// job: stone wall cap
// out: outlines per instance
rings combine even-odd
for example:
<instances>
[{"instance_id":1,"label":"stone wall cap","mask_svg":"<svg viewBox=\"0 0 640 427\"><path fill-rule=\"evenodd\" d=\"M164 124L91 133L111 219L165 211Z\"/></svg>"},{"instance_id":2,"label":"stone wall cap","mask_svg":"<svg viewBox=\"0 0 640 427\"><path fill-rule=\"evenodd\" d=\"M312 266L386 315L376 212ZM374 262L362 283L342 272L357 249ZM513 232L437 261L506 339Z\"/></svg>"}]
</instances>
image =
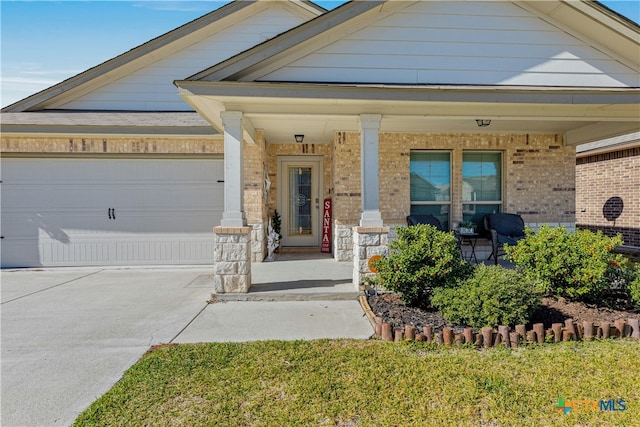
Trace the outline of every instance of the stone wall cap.
<instances>
[{"instance_id":1,"label":"stone wall cap","mask_svg":"<svg viewBox=\"0 0 640 427\"><path fill-rule=\"evenodd\" d=\"M390 231L390 227L386 226L369 227L363 226L355 226L354 228L356 232L361 234L370 233L387 233Z\"/></svg>"},{"instance_id":2,"label":"stone wall cap","mask_svg":"<svg viewBox=\"0 0 640 427\"><path fill-rule=\"evenodd\" d=\"M216 234L248 234L252 231L252 227L228 227L218 226L213 228L213 232Z\"/></svg>"}]
</instances>

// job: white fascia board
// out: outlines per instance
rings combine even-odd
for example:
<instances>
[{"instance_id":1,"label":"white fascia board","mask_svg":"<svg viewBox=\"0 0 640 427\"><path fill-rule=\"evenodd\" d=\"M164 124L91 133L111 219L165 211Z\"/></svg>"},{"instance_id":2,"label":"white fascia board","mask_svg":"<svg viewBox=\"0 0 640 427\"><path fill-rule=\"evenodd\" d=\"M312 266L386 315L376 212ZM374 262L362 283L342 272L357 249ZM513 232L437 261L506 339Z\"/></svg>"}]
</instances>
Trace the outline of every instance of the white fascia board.
<instances>
[{"instance_id":1,"label":"white fascia board","mask_svg":"<svg viewBox=\"0 0 640 427\"><path fill-rule=\"evenodd\" d=\"M209 97L288 98L316 100L327 99L386 101L453 102L516 103L539 104L598 105L605 104L628 105L640 105L640 89L630 88L575 88L529 87L479 86L407 86L311 84L301 83L224 82L175 81L174 84L191 95L205 96Z\"/></svg>"},{"instance_id":2,"label":"white fascia board","mask_svg":"<svg viewBox=\"0 0 640 427\"><path fill-rule=\"evenodd\" d=\"M311 1L303 0L289 0L288 4L297 6L299 8L312 14L316 16L326 13L327 9Z\"/></svg>"}]
</instances>

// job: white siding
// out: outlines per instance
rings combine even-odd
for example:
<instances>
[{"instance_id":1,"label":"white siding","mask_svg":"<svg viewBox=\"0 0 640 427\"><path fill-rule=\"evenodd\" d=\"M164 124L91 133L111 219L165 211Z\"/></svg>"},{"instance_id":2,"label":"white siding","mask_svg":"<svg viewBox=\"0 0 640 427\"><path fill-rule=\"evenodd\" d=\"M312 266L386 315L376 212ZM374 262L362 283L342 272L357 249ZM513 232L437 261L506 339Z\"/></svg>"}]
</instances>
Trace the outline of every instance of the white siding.
<instances>
[{"instance_id":1,"label":"white siding","mask_svg":"<svg viewBox=\"0 0 640 427\"><path fill-rule=\"evenodd\" d=\"M559 86L639 86L638 74L600 51L527 11L510 2L439 2L426 1L416 3L353 33L259 79L268 81L348 82L414 84L536 85Z\"/></svg>"},{"instance_id":2,"label":"white siding","mask_svg":"<svg viewBox=\"0 0 640 427\"><path fill-rule=\"evenodd\" d=\"M232 27L221 30L212 25L212 31L220 31L205 38L185 49L168 57L159 59L151 65L130 74L88 94L80 97L60 107L64 109L168 111L189 111L193 110L179 96L173 81L186 78L293 27L302 23L304 19L283 7L277 7L277 2L269 2L269 7Z\"/></svg>"}]
</instances>

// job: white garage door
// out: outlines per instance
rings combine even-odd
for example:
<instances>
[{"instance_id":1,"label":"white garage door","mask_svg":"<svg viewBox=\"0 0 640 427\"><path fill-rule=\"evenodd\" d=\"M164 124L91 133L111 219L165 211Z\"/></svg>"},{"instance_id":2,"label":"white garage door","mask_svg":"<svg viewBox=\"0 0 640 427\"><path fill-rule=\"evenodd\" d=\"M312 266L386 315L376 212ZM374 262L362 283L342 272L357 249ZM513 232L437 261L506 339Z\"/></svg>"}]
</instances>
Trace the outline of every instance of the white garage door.
<instances>
[{"instance_id":1,"label":"white garage door","mask_svg":"<svg viewBox=\"0 0 640 427\"><path fill-rule=\"evenodd\" d=\"M1 224L2 244L2 267L126 265L167 264L211 264L213 259L214 238L212 228L220 223L223 206L223 159L130 159L2 158Z\"/></svg>"}]
</instances>

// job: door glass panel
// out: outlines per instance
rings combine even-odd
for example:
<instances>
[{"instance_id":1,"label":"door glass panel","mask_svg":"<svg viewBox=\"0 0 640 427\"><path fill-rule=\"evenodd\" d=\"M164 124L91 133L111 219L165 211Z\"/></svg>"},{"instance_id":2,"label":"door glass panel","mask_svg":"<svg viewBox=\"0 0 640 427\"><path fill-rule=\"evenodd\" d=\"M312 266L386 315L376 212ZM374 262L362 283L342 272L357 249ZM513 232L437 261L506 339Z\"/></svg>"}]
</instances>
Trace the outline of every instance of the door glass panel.
<instances>
[{"instance_id":1,"label":"door glass panel","mask_svg":"<svg viewBox=\"0 0 640 427\"><path fill-rule=\"evenodd\" d=\"M288 233L290 236L301 235L312 235L312 168L308 167L290 167L288 168L289 184L289 204L288 227Z\"/></svg>"}]
</instances>

